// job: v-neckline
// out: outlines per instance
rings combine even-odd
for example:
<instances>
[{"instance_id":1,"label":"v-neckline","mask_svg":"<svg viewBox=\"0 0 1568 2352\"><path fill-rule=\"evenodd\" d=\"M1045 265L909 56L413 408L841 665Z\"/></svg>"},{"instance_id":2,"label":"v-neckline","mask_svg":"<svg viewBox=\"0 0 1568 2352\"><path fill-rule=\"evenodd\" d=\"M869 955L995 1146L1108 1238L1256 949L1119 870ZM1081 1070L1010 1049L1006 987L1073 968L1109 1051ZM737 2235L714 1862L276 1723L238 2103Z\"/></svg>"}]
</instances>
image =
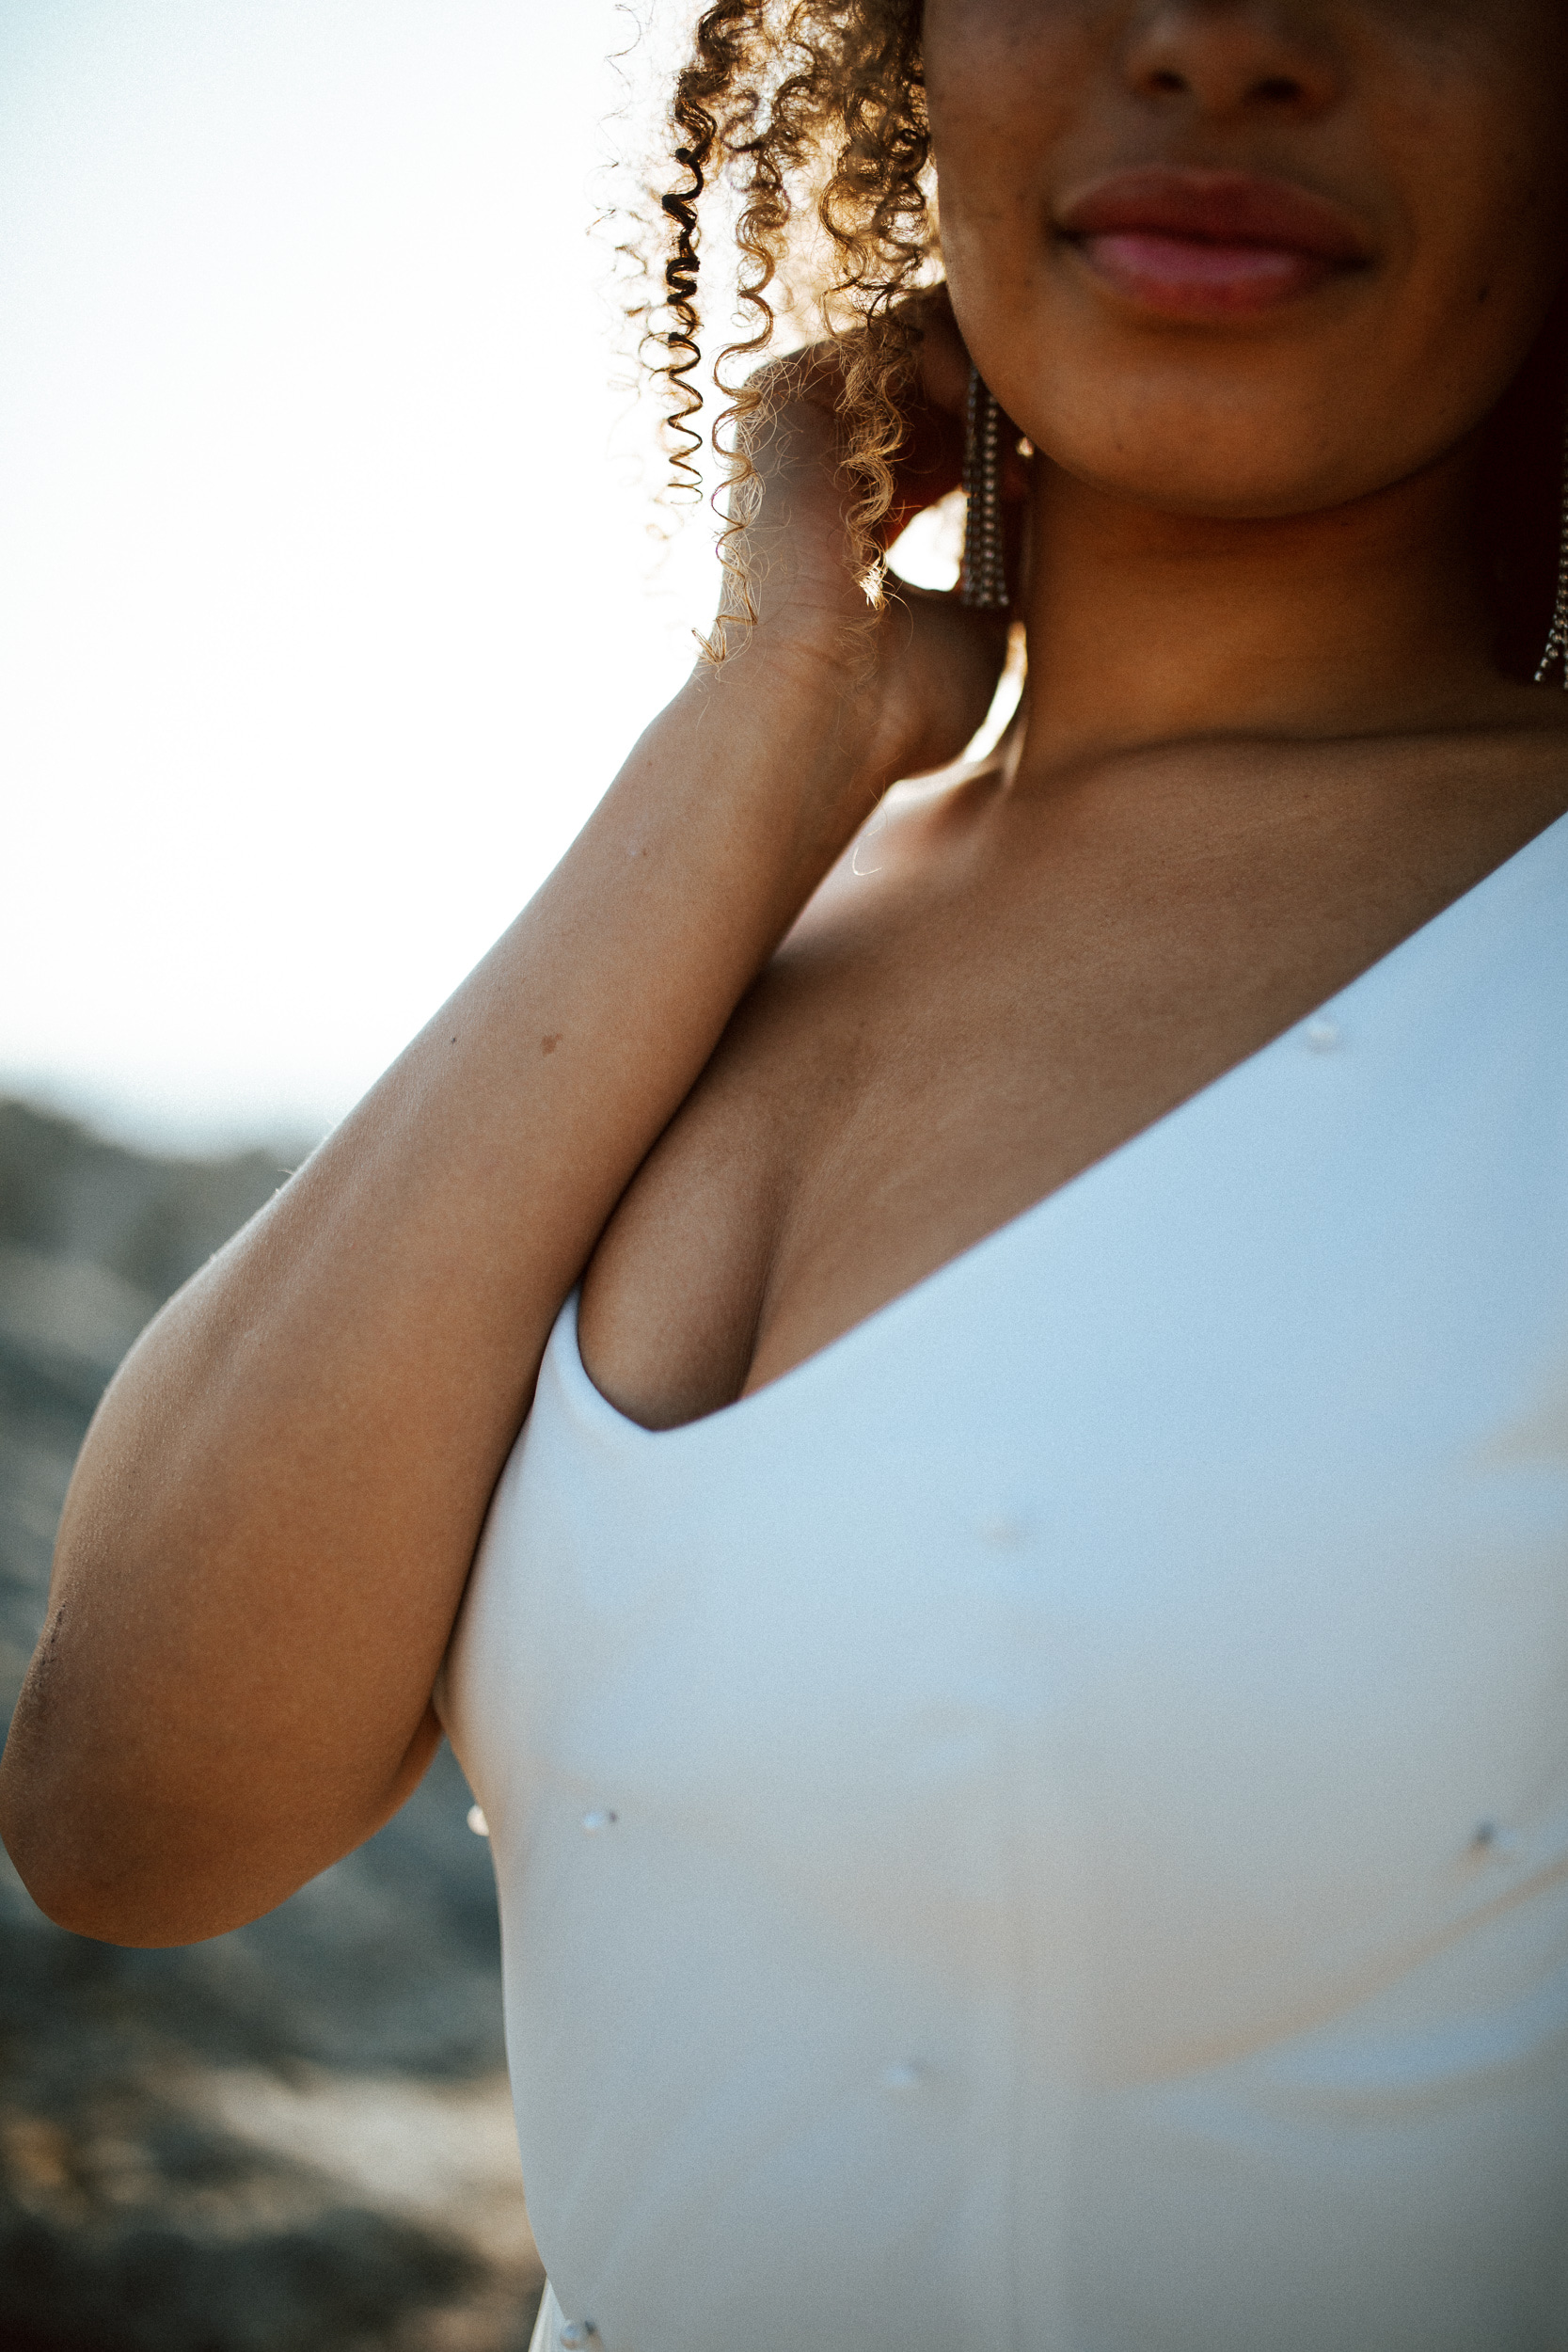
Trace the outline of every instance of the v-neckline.
<instances>
[{"instance_id":1,"label":"v-neckline","mask_svg":"<svg viewBox=\"0 0 1568 2352\"><path fill-rule=\"evenodd\" d=\"M559 1333L567 1379L583 1409L631 1442L671 1447L706 1431L734 1429L736 1416L758 1417L783 1391L790 1394L857 1348L875 1343L898 1317L916 1311L939 1289L961 1278L982 1256L1014 1243L1132 1153L1158 1148L1159 1141L1279 1053L1329 1011L1386 977L1509 881L1516 881L1555 836L1568 837L1568 811L1564 811L1338 989L1250 1052L1067 1179L906 1286L787 1369L712 1411L667 1427L650 1428L614 1406L594 1382L582 1359L578 1332L580 1286L574 1288L562 1311Z\"/></svg>"}]
</instances>

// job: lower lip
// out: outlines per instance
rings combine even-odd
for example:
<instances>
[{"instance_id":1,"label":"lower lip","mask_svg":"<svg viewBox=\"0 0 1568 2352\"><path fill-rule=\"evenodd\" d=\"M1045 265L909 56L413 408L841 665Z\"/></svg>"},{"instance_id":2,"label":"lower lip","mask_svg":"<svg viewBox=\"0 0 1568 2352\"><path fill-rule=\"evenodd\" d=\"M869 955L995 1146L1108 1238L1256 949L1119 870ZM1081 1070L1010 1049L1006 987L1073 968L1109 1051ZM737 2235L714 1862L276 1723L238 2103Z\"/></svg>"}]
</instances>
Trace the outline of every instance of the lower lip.
<instances>
[{"instance_id":1,"label":"lower lip","mask_svg":"<svg viewBox=\"0 0 1568 2352\"><path fill-rule=\"evenodd\" d=\"M1091 270L1116 292L1140 307L1172 318L1198 319L1249 316L1266 312L1318 288L1339 265L1325 257L1285 247L1215 243L1147 232L1122 231L1086 236L1073 240Z\"/></svg>"}]
</instances>

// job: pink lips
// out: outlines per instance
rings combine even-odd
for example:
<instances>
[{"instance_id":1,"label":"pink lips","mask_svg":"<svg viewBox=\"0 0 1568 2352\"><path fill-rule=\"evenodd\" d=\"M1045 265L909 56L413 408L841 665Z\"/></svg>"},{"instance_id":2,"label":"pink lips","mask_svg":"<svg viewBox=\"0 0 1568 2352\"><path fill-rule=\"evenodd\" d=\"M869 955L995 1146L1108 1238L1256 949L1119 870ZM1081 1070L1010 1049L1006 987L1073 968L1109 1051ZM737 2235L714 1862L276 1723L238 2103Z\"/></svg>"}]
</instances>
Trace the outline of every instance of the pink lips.
<instances>
[{"instance_id":1,"label":"pink lips","mask_svg":"<svg viewBox=\"0 0 1568 2352\"><path fill-rule=\"evenodd\" d=\"M1259 314L1369 261L1368 242L1353 218L1328 200L1290 182L1212 170L1156 167L1117 173L1073 197L1058 213L1056 226L1100 279L1134 306L1172 318L1218 319Z\"/></svg>"}]
</instances>

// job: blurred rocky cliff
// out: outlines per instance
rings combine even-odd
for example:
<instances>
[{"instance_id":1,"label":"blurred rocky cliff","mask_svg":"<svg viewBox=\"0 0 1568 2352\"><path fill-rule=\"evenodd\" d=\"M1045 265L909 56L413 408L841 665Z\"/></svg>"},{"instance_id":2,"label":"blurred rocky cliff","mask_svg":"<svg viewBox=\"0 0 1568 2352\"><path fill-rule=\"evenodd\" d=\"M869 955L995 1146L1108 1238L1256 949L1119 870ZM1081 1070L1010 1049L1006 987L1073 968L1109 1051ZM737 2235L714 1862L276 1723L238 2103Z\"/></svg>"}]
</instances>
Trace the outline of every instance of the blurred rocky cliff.
<instances>
[{"instance_id":1,"label":"blurred rocky cliff","mask_svg":"<svg viewBox=\"0 0 1568 2352\"><path fill-rule=\"evenodd\" d=\"M0 2341L9 2352L515 2352L526 2344L540 2278L523 2205L502 2059L497 1911L486 1846L467 1828L468 1792L445 1749L421 1788L385 1831L261 1922L205 1945L168 1952L127 1952L68 1935L43 1919L0 1856ZM71 1121L0 1101L0 1707L7 1721L41 1619L53 1534L74 1455L103 1384L156 1306L285 1181L282 1155L260 1151L208 1162L146 1156L100 1140Z\"/></svg>"}]
</instances>

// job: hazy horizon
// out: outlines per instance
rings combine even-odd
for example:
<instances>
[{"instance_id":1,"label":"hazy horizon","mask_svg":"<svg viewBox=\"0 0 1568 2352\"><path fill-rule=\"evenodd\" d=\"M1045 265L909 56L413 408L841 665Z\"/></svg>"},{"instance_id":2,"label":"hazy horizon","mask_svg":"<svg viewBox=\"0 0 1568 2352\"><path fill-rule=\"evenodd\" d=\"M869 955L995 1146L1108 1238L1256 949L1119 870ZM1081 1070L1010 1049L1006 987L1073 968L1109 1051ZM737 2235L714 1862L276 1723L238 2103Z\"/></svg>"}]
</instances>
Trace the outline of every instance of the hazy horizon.
<instances>
[{"instance_id":1,"label":"hazy horizon","mask_svg":"<svg viewBox=\"0 0 1568 2352\"><path fill-rule=\"evenodd\" d=\"M606 453L625 403L604 295L610 260L588 237L616 86L601 61L626 35L615 0L282 0L261 11L236 0L14 0L0 26L0 289L9 329L0 382L0 769L7 778L4 916L0 923L0 1089L164 1149L321 1133L359 1095L532 892L685 668L709 600L701 527L679 539L649 593L647 492Z\"/></svg>"}]
</instances>

